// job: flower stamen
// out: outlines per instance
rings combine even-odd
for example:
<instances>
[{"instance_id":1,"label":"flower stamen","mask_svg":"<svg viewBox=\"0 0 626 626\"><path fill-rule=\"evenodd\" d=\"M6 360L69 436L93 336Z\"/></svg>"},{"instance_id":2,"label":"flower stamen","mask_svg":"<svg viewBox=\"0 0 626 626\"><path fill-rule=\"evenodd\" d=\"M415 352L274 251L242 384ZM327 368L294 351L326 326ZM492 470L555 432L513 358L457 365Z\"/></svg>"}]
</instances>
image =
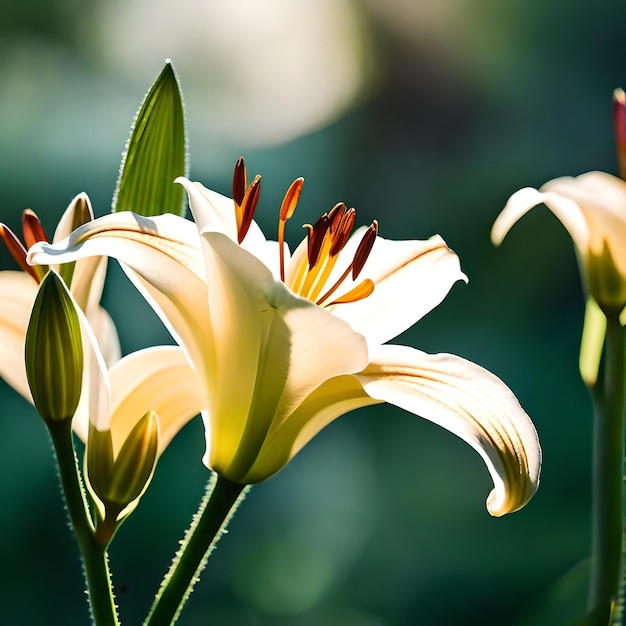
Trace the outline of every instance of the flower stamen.
<instances>
[{"instance_id":1,"label":"flower stamen","mask_svg":"<svg viewBox=\"0 0 626 626\"><path fill-rule=\"evenodd\" d=\"M300 257L288 281L290 289L295 293L319 305L329 306L335 304L360 300L370 295L375 287L373 281L366 279L329 303L331 298L349 276L354 282L361 272L370 254L378 233L378 223L375 219L361 239L351 262L339 278L329 289L324 289L336 265L339 256L351 236L356 218L355 208L347 208L345 203L339 202L328 213L324 213L313 225L309 224L303 225L307 232L306 258ZM257 175L248 187L247 182L247 172L244 158L239 156L234 169L232 188L234 201L238 243L242 243L251 225L259 198L261 177ZM300 197L304 181L301 177L294 180L285 193L279 212L278 237L280 279L286 283L285 252L285 230L287 221L294 215Z\"/></svg>"},{"instance_id":2,"label":"flower stamen","mask_svg":"<svg viewBox=\"0 0 626 626\"><path fill-rule=\"evenodd\" d=\"M365 279L351 290L326 305L329 306L337 304L349 303L364 299L373 293L374 289L374 282L370 279Z\"/></svg>"},{"instance_id":3,"label":"flower stamen","mask_svg":"<svg viewBox=\"0 0 626 626\"><path fill-rule=\"evenodd\" d=\"M363 268L370 254L378 232L378 222L374 220L363 236L358 246L352 261L336 282L315 303L320 305L329 299L337 290L350 274L352 274L352 279L356 280ZM351 302L362 299L368 296L373 292L374 284L370 279L366 279L354 288L329 304L334 304L344 302Z\"/></svg>"},{"instance_id":4,"label":"flower stamen","mask_svg":"<svg viewBox=\"0 0 626 626\"><path fill-rule=\"evenodd\" d=\"M238 244L242 242L246 235L252 222L259 198L261 177L257 175L246 191L241 206L241 222L238 222Z\"/></svg>"},{"instance_id":5,"label":"flower stamen","mask_svg":"<svg viewBox=\"0 0 626 626\"><path fill-rule=\"evenodd\" d=\"M278 237L279 251L280 279L285 282L284 254L284 234L286 222L292 217L297 205L303 185L304 179L301 177L293 181L284 196L279 215Z\"/></svg>"}]
</instances>

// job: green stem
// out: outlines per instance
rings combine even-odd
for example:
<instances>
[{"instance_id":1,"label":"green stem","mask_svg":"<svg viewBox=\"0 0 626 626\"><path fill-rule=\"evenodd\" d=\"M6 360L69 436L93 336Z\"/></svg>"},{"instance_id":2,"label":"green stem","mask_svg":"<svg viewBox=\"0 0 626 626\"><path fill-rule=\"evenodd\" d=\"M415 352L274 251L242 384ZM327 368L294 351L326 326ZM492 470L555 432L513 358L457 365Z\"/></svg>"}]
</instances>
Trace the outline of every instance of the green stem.
<instances>
[{"instance_id":1,"label":"green stem","mask_svg":"<svg viewBox=\"0 0 626 626\"><path fill-rule=\"evenodd\" d=\"M593 474L592 563L589 609L596 609L609 606L617 600L621 574L622 539L623 531L623 482L625 391L626 378L624 330L620 325L616 315L607 316L607 329L602 387L595 389L594 398L595 419L594 424Z\"/></svg>"},{"instance_id":2,"label":"green stem","mask_svg":"<svg viewBox=\"0 0 626 626\"><path fill-rule=\"evenodd\" d=\"M211 552L217 543L234 512L245 495L248 486L234 483L218 474L217 479L212 478L208 486L207 491L190 527L186 533L180 549L177 553L168 572L164 578L151 610L143 625L147 626L169 626L175 623L182 609L201 573Z\"/></svg>"},{"instance_id":3,"label":"green stem","mask_svg":"<svg viewBox=\"0 0 626 626\"><path fill-rule=\"evenodd\" d=\"M112 589L106 551L106 546L101 545L96 539L78 469L70 420L66 420L47 423L56 453L61 483L71 524L77 539L82 557L88 595L93 621L96 626L119 626Z\"/></svg>"}]
</instances>

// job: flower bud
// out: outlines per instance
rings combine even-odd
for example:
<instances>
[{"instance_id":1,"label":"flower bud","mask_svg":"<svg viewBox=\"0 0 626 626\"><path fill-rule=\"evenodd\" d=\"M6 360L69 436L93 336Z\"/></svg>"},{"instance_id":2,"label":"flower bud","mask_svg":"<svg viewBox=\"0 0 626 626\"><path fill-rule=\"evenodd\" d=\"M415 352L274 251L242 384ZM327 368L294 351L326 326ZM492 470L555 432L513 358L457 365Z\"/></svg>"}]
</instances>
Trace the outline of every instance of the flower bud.
<instances>
[{"instance_id":1,"label":"flower bud","mask_svg":"<svg viewBox=\"0 0 626 626\"><path fill-rule=\"evenodd\" d=\"M126 514L130 512L149 484L151 480L157 459L159 431L158 415L153 411L149 411L136 424L118 450L115 449L110 430L100 431L91 424L87 444L87 476L90 489L104 507L103 518L113 515L117 518L121 513Z\"/></svg>"},{"instance_id":2,"label":"flower bud","mask_svg":"<svg viewBox=\"0 0 626 626\"><path fill-rule=\"evenodd\" d=\"M26 336L25 353L25 361L27 377L34 403L42 418L48 422L58 421L72 418L78 405L81 393L83 366L83 352L79 317L73 300L63 281L55 271L49 271L41 283L33 307Z\"/></svg>"}]
</instances>

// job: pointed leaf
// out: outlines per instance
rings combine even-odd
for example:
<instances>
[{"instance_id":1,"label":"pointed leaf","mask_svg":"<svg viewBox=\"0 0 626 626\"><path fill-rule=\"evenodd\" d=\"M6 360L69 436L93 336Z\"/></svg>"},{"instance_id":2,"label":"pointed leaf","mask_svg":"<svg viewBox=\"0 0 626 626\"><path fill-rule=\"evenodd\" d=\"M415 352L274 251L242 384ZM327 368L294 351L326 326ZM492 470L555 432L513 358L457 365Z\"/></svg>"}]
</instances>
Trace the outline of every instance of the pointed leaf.
<instances>
[{"instance_id":1,"label":"pointed leaf","mask_svg":"<svg viewBox=\"0 0 626 626\"><path fill-rule=\"evenodd\" d=\"M170 212L180 215L184 215L183 192L181 186L172 184L176 178L185 175L187 168L186 134L183 104L178 81L171 63L167 61L163 70L149 91L136 118L121 166L118 182L112 205L113 211L132 211L144 216L152 216Z\"/></svg>"}]
</instances>

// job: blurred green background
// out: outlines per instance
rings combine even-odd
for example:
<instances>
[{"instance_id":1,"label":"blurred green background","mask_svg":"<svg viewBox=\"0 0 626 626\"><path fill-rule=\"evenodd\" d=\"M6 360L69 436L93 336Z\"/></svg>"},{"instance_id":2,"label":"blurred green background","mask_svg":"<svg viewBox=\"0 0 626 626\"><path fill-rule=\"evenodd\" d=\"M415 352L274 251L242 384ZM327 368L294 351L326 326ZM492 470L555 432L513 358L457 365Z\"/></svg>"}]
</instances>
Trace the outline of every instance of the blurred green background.
<instances>
[{"instance_id":1,"label":"blurred green background","mask_svg":"<svg viewBox=\"0 0 626 626\"><path fill-rule=\"evenodd\" d=\"M454 352L485 366L507 382L535 422L545 451L541 488L526 509L502 519L491 519L483 505L492 484L477 454L447 432L392 407L381 406L342 417L311 442L282 473L252 490L204 573L179 623L254 626L376 626L520 623L558 577L587 556L590 530L590 402L576 370L582 318L582 295L571 241L546 209L537 209L515 227L500 249L492 248L488 230L509 195L520 187L595 169L615 172L610 94L626 81L626 5L618 0L561 3L536 0L357 0L91 1L0 1L0 219L17 230L23 207L33 207L50 230L75 193L87 191L99 216L109 211L121 154L133 116L166 57L173 58L187 103L192 178L226 194L235 159L244 153L251 174L262 173L264 186L257 218L267 232L274 232L281 195L296 176L306 177L301 203L287 233L293 245L303 235L294 224L312 221L339 200L356 207L361 225L378 217L383 237L424 238L439 232L460 257L470 285L457 284L442 305L396 341L432 352ZM66 523L47 434L33 408L0 380L0 594L3 625L88 624L77 549ZM195 419L172 444L160 462L152 486L113 544L111 558L124 624L139 624L203 491L209 472L202 466L203 426ZM118 322L123 352L172 340L112 262L103 304ZM5 250L0 251L0 268L15 268Z\"/></svg>"}]
</instances>

